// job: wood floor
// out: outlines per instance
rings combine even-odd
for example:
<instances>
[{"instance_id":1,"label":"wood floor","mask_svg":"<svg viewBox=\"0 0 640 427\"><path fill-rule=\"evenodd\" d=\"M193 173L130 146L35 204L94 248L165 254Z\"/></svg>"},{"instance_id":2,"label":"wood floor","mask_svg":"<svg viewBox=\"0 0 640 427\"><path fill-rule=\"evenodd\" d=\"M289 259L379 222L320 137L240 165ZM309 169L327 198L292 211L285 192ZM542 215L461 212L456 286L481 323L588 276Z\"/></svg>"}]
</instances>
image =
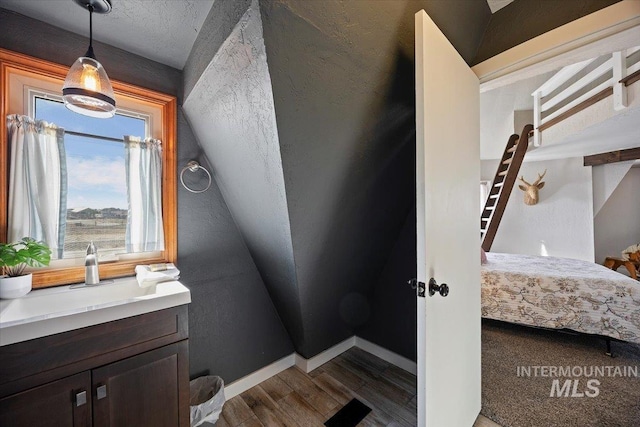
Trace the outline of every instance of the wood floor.
<instances>
[{"instance_id":1,"label":"wood floor","mask_svg":"<svg viewBox=\"0 0 640 427\"><path fill-rule=\"evenodd\" d=\"M252 427L267 426L306 427L323 426L325 422L354 397L371 408L371 412L357 426L395 426L414 427L417 423L416 376L401 369L356 347L354 347L308 374L294 367L288 369L226 402L216 427ZM474 427L499 427L494 422L480 416Z\"/></svg>"}]
</instances>

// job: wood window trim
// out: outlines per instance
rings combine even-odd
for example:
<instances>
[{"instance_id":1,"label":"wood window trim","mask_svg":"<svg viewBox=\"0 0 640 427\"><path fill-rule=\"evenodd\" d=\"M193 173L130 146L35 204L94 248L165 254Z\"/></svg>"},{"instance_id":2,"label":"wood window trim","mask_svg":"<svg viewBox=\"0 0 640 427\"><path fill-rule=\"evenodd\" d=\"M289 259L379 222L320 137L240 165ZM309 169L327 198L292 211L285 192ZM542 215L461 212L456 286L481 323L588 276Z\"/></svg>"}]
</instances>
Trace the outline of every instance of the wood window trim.
<instances>
[{"instance_id":1,"label":"wood window trim","mask_svg":"<svg viewBox=\"0 0 640 427\"><path fill-rule=\"evenodd\" d=\"M165 239L165 248L160 257L143 259L144 263L176 262L177 256L177 175L176 171L177 145L177 101L175 97L115 80L111 80L115 96L121 95L158 106L162 110L163 175L162 179L163 191L163 216ZM9 108L8 88L10 71L15 70L64 81L69 67L0 48L0 80L2 96L0 107L0 164L3 168L0 177L0 242L6 242L8 219L8 148L6 118ZM39 269L33 272L33 289L73 283L84 282L84 266L61 268ZM135 275L135 266L141 263L141 260L102 263L99 267L100 278L110 278Z\"/></svg>"}]
</instances>

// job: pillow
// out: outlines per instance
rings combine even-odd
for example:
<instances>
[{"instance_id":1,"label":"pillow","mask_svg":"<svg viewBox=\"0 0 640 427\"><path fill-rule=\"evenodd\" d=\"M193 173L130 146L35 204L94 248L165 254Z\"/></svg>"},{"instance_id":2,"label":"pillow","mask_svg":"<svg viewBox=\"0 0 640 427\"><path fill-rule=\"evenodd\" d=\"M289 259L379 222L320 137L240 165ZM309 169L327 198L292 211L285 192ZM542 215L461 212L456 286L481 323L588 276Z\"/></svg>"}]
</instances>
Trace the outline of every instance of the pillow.
<instances>
[{"instance_id":1,"label":"pillow","mask_svg":"<svg viewBox=\"0 0 640 427\"><path fill-rule=\"evenodd\" d=\"M487 262L487 257L485 252L483 248L481 248L481 264L486 264Z\"/></svg>"}]
</instances>

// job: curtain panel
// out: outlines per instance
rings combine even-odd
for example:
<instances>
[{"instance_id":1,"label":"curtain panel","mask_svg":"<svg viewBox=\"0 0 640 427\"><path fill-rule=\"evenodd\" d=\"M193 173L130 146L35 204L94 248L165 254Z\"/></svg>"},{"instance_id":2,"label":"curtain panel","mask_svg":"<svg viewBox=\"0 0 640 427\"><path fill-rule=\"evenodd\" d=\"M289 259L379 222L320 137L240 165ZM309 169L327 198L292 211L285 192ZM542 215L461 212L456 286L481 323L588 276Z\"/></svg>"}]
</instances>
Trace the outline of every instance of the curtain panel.
<instances>
[{"instance_id":1,"label":"curtain panel","mask_svg":"<svg viewBox=\"0 0 640 427\"><path fill-rule=\"evenodd\" d=\"M28 236L44 242L51 248L53 255L62 258L66 223L67 176L63 129L44 121L38 121L26 116L16 115L8 115L7 119L7 135L10 153L9 167L8 234L8 241L13 242Z\"/></svg>"},{"instance_id":2,"label":"curtain panel","mask_svg":"<svg viewBox=\"0 0 640 427\"><path fill-rule=\"evenodd\" d=\"M125 242L127 252L143 252L164 250L164 235L162 215L162 148L161 141L156 139L142 139L130 136L125 136L125 156L128 202L128 217Z\"/></svg>"}]
</instances>

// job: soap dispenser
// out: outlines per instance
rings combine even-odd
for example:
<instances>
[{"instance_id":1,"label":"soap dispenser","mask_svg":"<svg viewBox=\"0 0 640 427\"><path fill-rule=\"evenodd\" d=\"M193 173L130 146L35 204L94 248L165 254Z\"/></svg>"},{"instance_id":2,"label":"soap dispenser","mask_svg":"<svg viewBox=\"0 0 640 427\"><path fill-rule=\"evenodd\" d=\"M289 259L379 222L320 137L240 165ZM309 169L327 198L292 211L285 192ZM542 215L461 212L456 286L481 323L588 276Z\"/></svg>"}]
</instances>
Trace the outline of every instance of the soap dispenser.
<instances>
[{"instance_id":1,"label":"soap dispenser","mask_svg":"<svg viewBox=\"0 0 640 427\"><path fill-rule=\"evenodd\" d=\"M85 262L85 285L97 285L100 281L99 277L98 262L98 258L97 249L92 240L87 248Z\"/></svg>"}]
</instances>

